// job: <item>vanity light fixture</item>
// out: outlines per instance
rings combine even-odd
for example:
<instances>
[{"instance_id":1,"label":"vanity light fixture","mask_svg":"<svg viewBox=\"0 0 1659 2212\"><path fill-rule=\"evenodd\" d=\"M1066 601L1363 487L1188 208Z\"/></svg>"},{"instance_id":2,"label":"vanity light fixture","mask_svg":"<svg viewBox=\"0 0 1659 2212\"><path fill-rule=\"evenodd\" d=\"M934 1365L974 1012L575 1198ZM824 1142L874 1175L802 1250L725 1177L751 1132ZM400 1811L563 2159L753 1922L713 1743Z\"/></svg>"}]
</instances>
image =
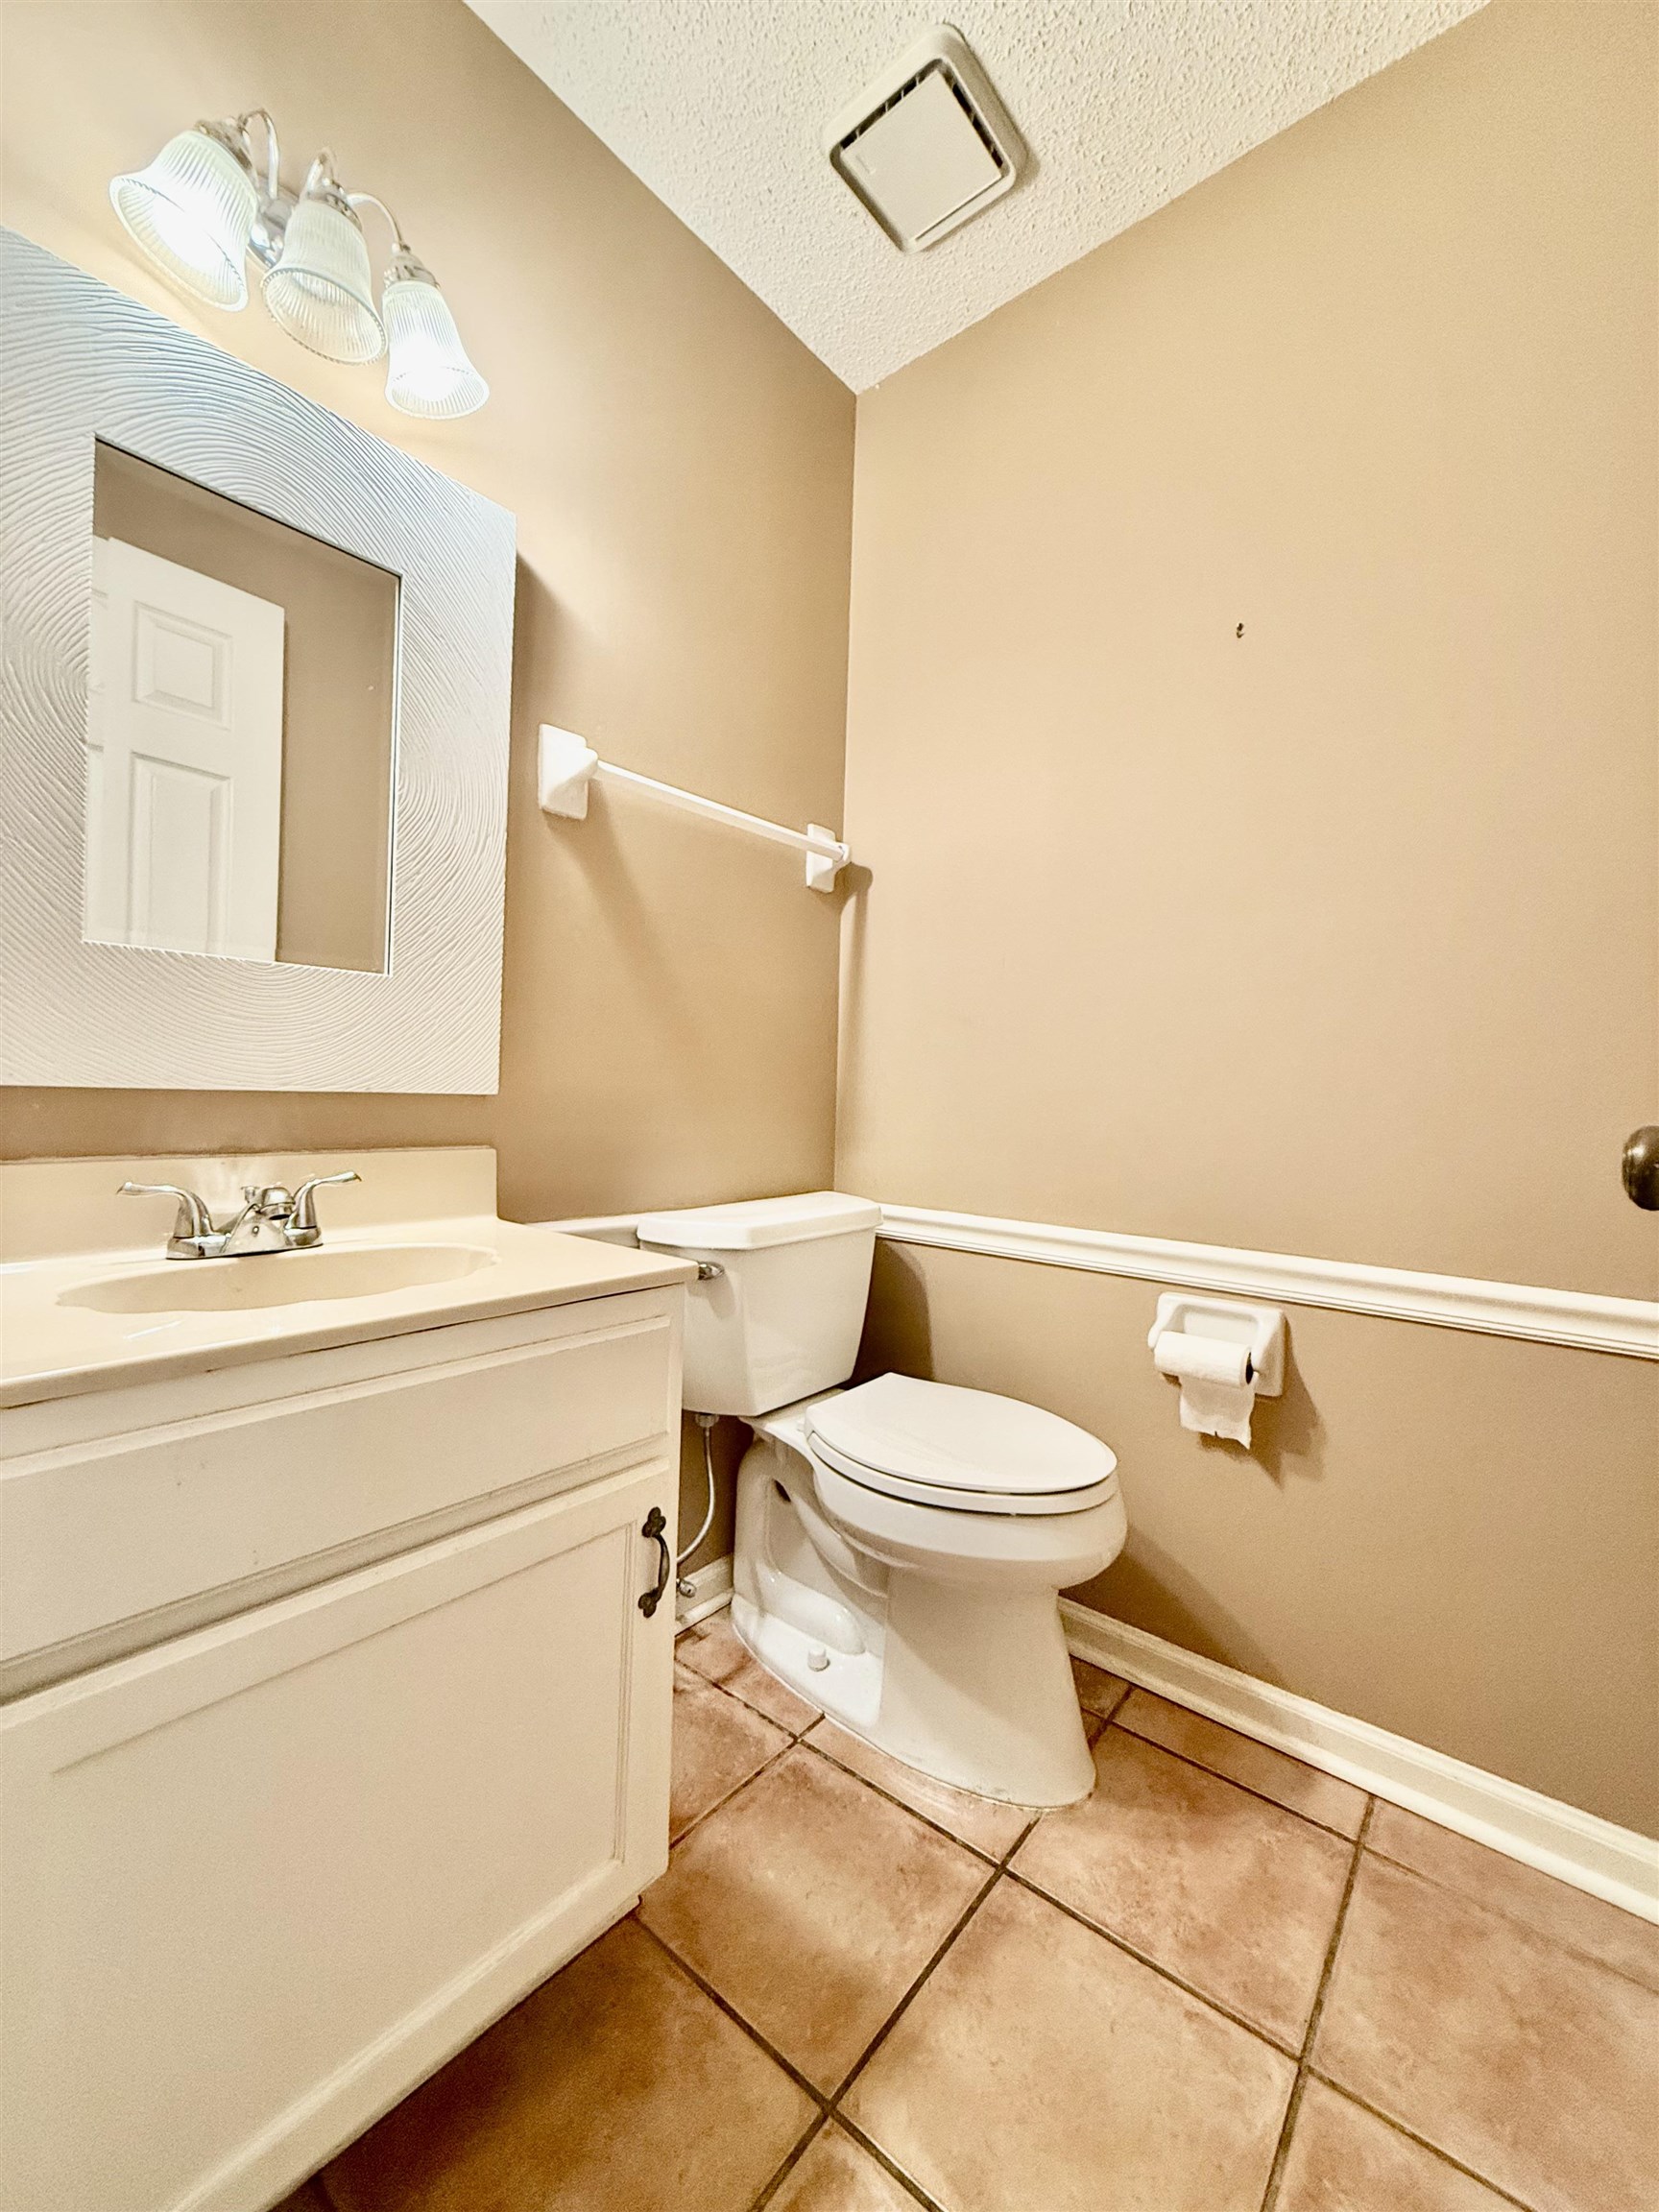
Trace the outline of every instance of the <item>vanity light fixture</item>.
<instances>
[{"instance_id":1,"label":"vanity light fixture","mask_svg":"<svg viewBox=\"0 0 1659 2212\"><path fill-rule=\"evenodd\" d=\"M490 389L465 351L451 310L385 203L373 194L349 192L338 178L331 153L319 153L298 196L281 183L276 128L267 111L258 108L236 117L202 122L170 139L147 168L113 179L109 197L133 242L181 289L198 301L235 312L248 303L247 258L251 252L263 268L262 295L273 319L297 342L330 360L360 365L389 353L386 398L403 413L429 419L460 418L485 405ZM371 260L358 210L366 204L379 209L394 236L377 307ZM263 172L255 162L251 128L257 123L264 136Z\"/></svg>"}]
</instances>

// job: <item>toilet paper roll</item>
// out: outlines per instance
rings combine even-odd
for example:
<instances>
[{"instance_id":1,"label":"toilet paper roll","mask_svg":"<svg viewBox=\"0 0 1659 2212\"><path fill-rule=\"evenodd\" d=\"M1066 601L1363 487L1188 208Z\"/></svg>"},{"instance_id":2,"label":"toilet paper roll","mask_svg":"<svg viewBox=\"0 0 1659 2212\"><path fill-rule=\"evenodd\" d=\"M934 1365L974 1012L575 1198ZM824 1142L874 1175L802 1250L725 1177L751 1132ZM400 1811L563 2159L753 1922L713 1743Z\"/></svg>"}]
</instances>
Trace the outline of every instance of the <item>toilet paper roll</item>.
<instances>
[{"instance_id":1,"label":"toilet paper roll","mask_svg":"<svg viewBox=\"0 0 1659 2212\"><path fill-rule=\"evenodd\" d=\"M1250 1346L1241 1342L1168 1330L1157 1339L1154 1351L1156 1368L1164 1374L1196 1382L1240 1386L1246 1382L1249 1367Z\"/></svg>"},{"instance_id":2,"label":"toilet paper roll","mask_svg":"<svg viewBox=\"0 0 1659 2212\"><path fill-rule=\"evenodd\" d=\"M1197 1335L1171 1329L1157 1338L1153 1352L1157 1368L1180 1382L1180 1417L1183 1428L1192 1432L1224 1438L1249 1446L1256 1384L1247 1379L1251 1347L1236 1340Z\"/></svg>"}]
</instances>

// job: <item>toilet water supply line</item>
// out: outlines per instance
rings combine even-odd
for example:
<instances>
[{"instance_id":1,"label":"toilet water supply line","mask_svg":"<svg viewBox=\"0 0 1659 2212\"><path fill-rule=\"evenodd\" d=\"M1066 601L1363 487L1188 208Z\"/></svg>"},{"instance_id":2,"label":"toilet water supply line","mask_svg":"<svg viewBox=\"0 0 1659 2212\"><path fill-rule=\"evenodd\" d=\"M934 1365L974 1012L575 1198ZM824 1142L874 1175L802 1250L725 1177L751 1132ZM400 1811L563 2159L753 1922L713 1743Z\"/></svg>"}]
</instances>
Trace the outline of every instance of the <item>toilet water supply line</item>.
<instances>
[{"instance_id":1,"label":"toilet water supply line","mask_svg":"<svg viewBox=\"0 0 1659 2212\"><path fill-rule=\"evenodd\" d=\"M711 1438L718 1415L697 1411L692 1417L702 1431L704 1462L707 1487L707 1504L703 1521L694 1538L680 1551L676 1560L676 1571L681 1570L705 1539L712 1523L715 1503L715 1483L712 1458ZM676 1584L677 1593L684 1598L696 1597L696 1585L689 1575L680 1573Z\"/></svg>"}]
</instances>

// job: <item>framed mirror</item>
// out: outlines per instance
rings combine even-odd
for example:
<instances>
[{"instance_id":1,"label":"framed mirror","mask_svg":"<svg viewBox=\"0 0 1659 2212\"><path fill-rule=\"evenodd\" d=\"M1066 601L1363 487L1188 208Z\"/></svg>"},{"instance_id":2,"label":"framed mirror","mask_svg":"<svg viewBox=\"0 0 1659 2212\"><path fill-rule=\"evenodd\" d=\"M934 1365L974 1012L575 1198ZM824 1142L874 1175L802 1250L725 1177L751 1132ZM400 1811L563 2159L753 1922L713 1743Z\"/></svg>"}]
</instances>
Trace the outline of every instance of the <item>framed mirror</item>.
<instances>
[{"instance_id":1,"label":"framed mirror","mask_svg":"<svg viewBox=\"0 0 1659 2212\"><path fill-rule=\"evenodd\" d=\"M0 234L0 617L4 623L4 729L0 738L0 1081L103 1087L488 1092L496 1088L514 553L510 515L12 234Z\"/></svg>"}]
</instances>

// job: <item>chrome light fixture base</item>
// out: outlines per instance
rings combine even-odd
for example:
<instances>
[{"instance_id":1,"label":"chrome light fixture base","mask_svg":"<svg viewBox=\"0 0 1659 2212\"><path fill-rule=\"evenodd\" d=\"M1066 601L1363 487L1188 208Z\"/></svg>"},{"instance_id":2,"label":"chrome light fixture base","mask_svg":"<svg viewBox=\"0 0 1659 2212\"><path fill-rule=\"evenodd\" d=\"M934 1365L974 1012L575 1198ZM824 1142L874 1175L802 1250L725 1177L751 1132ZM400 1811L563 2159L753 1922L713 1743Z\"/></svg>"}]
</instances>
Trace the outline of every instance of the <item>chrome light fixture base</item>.
<instances>
[{"instance_id":1,"label":"chrome light fixture base","mask_svg":"<svg viewBox=\"0 0 1659 2212\"><path fill-rule=\"evenodd\" d=\"M275 195L263 199L249 242L249 249L263 269L269 271L279 258L288 222L298 204L298 196L285 187L279 187Z\"/></svg>"}]
</instances>

